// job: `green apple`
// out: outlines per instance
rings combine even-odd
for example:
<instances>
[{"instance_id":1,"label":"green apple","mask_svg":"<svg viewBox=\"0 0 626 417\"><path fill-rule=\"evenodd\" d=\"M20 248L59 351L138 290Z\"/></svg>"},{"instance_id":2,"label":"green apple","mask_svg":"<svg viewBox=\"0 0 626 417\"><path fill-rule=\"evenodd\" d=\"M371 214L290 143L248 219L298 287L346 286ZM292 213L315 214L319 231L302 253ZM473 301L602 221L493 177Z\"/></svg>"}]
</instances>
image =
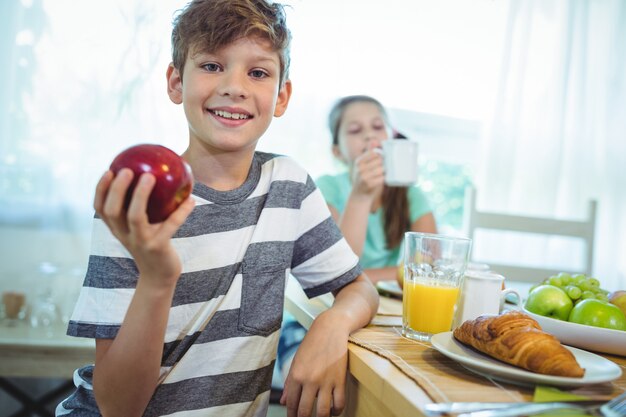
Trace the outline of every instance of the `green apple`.
<instances>
[{"instance_id":1,"label":"green apple","mask_svg":"<svg viewBox=\"0 0 626 417\"><path fill-rule=\"evenodd\" d=\"M573 307L573 303L569 296L562 289L555 286L546 284L538 286L530 292L525 303L525 309L536 314L561 320L567 321Z\"/></svg>"},{"instance_id":2,"label":"green apple","mask_svg":"<svg viewBox=\"0 0 626 417\"><path fill-rule=\"evenodd\" d=\"M616 305L595 299L586 299L574 306L570 313L568 321L581 324L611 329L626 331L626 316Z\"/></svg>"},{"instance_id":3,"label":"green apple","mask_svg":"<svg viewBox=\"0 0 626 417\"><path fill-rule=\"evenodd\" d=\"M615 305L620 308L620 309L626 316L626 291L624 290L619 290L617 291L612 292L608 295L608 299L610 303Z\"/></svg>"}]
</instances>

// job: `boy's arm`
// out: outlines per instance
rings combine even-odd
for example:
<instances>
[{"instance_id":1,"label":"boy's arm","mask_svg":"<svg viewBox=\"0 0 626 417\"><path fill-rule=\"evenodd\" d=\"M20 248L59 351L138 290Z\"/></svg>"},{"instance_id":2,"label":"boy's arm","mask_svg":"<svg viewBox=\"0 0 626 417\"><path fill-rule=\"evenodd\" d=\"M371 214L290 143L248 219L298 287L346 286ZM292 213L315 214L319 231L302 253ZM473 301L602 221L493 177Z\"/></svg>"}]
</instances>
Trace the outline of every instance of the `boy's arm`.
<instances>
[{"instance_id":1,"label":"boy's arm","mask_svg":"<svg viewBox=\"0 0 626 417\"><path fill-rule=\"evenodd\" d=\"M171 243L171 238L190 213L194 204L191 198L185 201L165 222L153 225L148 223L146 211L147 201L155 182L154 176L143 174L140 179L127 212L123 208L126 191L132 179L132 171L123 168L114 179L110 170L104 175L98 184L94 201L94 208L116 238L123 244L133 257L139 271L139 276L134 295L117 336L111 340L99 339L96 344L96 360L93 379L93 391L102 416L142 416L158 382L166 327L175 287L182 270L181 262Z\"/></svg>"},{"instance_id":2,"label":"boy's arm","mask_svg":"<svg viewBox=\"0 0 626 417\"><path fill-rule=\"evenodd\" d=\"M154 289L143 285L144 279L140 277L136 291L119 332L114 339L100 339L96 341L96 357L93 382L96 401L103 416L142 416L157 385L163 351L163 342L174 289Z\"/></svg>"},{"instance_id":3,"label":"boy's arm","mask_svg":"<svg viewBox=\"0 0 626 417\"><path fill-rule=\"evenodd\" d=\"M317 398L317 416L321 417L340 414L345 405L345 384L347 368L347 356L348 338L350 333L367 325L374 316L378 308L378 293L365 275L361 275L353 281L334 293L335 299L333 306L319 315L315 320L297 351L286 380L281 403L287 406L287 417L310 416L315 399Z\"/></svg>"}]
</instances>

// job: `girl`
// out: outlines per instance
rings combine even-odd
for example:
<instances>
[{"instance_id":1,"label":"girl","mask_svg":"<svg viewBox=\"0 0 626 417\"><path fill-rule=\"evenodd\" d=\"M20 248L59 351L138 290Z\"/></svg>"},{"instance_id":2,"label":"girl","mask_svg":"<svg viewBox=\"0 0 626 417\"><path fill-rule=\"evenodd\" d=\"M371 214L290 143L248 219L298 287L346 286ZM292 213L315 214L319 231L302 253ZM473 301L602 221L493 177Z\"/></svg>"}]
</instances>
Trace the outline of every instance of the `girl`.
<instances>
[{"instance_id":1,"label":"girl","mask_svg":"<svg viewBox=\"0 0 626 417\"><path fill-rule=\"evenodd\" d=\"M397 133L393 139L387 114L381 103L372 97L359 95L344 97L335 104L329 115L329 126L332 137L332 152L337 158L348 166L348 172L332 176L328 175L320 177L316 182L345 238L359 258L366 274L372 282L397 279L402 284L397 272L401 253L401 244L406 231L437 233L435 220L425 196L417 186L407 187L389 187L384 184L383 160L379 151L384 140L406 140L404 136ZM277 367L283 377L287 375L291 362L306 330L285 310L278 350Z\"/></svg>"},{"instance_id":2,"label":"girl","mask_svg":"<svg viewBox=\"0 0 626 417\"><path fill-rule=\"evenodd\" d=\"M418 186L404 187L389 187L384 184L383 160L380 149L384 140L403 140L398 133L393 139L386 111L379 101L369 96L357 95L342 98L334 106L329 115L329 126L332 138L332 153L347 166L349 171L335 176L326 175L318 179L317 184L326 199L332 215L354 252L359 256L361 264L371 281L395 279L403 236L406 231L437 233L435 220L427 200Z\"/></svg>"}]
</instances>

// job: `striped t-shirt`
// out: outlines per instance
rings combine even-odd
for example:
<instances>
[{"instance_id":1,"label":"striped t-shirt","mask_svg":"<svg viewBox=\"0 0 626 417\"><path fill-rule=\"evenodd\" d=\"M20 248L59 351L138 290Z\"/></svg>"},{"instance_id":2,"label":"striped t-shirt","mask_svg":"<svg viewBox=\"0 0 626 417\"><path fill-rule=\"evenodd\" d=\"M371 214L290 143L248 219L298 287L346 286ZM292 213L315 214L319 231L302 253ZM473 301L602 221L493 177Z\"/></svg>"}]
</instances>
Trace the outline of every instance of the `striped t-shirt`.
<instances>
[{"instance_id":1,"label":"striped t-shirt","mask_svg":"<svg viewBox=\"0 0 626 417\"><path fill-rule=\"evenodd\" d=\"M192 191L197 205L171 241L183 262L183 270L174 294L165 336L160 383L146 409L144 416L265 416L268 407L270 386L282 315L285 283L290 273L297 279L309 297L336 290L355 279L361 272L357 259L331 218L323 197L308 174L290 158L257 152L245 183L233 191L219 192L197 183ZM134 293L139 274L131 256L100 219L95 218L87 275L68 328L68 335L95 338L115 338ZM93 364L75 371L77 390L57 407L57 415L82 416L99 416L92 390Z\"/></svg>"}]
</instances>

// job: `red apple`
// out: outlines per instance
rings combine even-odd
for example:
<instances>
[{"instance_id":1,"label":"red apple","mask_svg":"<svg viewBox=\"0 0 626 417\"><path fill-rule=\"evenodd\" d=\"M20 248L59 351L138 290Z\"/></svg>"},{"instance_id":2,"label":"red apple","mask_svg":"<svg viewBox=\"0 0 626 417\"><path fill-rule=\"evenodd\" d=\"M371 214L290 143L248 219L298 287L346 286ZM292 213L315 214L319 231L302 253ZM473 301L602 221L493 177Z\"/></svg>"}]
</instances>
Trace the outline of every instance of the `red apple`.
<instances>
[{"instance_id":1,"label":"red apple","mask_svg":"<svg viewBox=\"0 0 626 417\"><path fill-rule=\"evenodd\" d=\"M608 299L610 303L615 305L620 308L625 315L626 315L626 290L617 290L609 294Z\"/></svg>"},{"instance_id":2,"label":"red apple","mask_svg":"<svg viewBox=\"0 0 626 417\"><path fill-rule=\"evenodd\" d=\"M177 154L164 146L152 144L140 144L129 148L121 152L111 163L110 169L115 175L123 168L128 168L133 171L134 177L126 195L125 208L129 206L133 191L141 174L149 173L155 176L156 183L150 195L147 210L149 222L154 223L164 221L191 193L193 186L193 178L190 166Z\"/></svg>"}]
</instances>

